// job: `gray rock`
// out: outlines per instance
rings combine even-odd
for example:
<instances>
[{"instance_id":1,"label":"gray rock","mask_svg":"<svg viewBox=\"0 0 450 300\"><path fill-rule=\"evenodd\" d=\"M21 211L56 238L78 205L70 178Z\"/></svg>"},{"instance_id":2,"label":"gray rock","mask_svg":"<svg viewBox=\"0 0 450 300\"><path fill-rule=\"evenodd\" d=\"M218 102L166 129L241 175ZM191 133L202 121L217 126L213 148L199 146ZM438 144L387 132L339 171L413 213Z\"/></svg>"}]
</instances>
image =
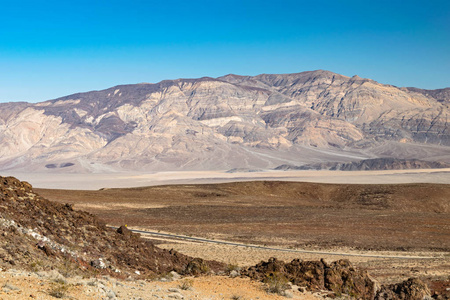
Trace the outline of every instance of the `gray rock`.
<instances>
[{"instance_id":1,"label":"gray rock","mask_svg":"<svg viewBox=\"0 0 450 300\"><path fill-rule=\"evenodd\" d=\"M173 293L168 295L169 298L178 299L184 299L184 296L180 293Z\"/></svg>"},{"instance_id":2,"label":"gray rock","mask_svg":"<svg viewBox=\"0 0 450 300\"><path fill-rule=\"evenodd\" d=\"M106 268L106 264L104 262L102 258L98 258L100 259L96 259L90 262L91 266L95 268L102 269Z\"/></svg>"},{"instance_id":3,"label":"gray rock","mask_svg":"<svg viewBox=\"0 0 450 300\"><path fill-rule=\"evenodd\" d=\"M110 290L111 291L108 291L106 295L108 298L109 299L116 299L116 295L114 291Z\"/></svg>"},{"instance_id":4,"label":"gray rock","mask_svg":"<svg viewBox=\"0 0 450 300\"><path fill-rule=\"evenodd\" d=\"M65 277L56 270L51 270L48 274L49 277L53 280L61 281L65 281Z\"/></svg>"},{"instance_id":5,"label":"gray rock","mask_svg":"<svg viewBox=\"0 0 450 300\"><path fill-rule=\"evenodd\" d=\"M40 272L36 272L36 275L41 278L45 277L49 274L48 273L43 271L38 271Z\"/></svg>"},{"instance_id":6,"label":"gray rock","mask_svg":"<svg viewBox=\"0 0 450 300\"><path fill-rule=\"evenodd\" d=\"M3 285L2 289L5 291L9 290L10 291L20 291L20 287L19 289L18 287L8 283L7 283Z\"/></svg>"},{"instance_id":7,"label":"gray rock","mask_svg":"<svg viewBox=\"0 0 450 300\"><path fill-rule=\"evenodd\" d=\"M293 298L294 296L293 292L291 290L288 290L284 291L284 296L287 298Z\"/></svg>"},{"instance_id":8,"label":"gray rock","mask_svg":"<svg viewBox=\"0 0 450 300\"><path fill-rule=\"evenodd\" d=\"M171 271L170 274L173 280L177 280L181 278L181 275L174 271Z\"/></svg>"},{"instance_id":9,"label":"gray rock","mask_svg":"<svg viewBox=\"0 0 450 300\"><path fill-rule=\"evenodd\" d=\"M240 276L240 272L236 271L237 270L232 270L229 275L232 279L233 278Z\"/></svg>"},{"instance_id":10,"label":"gray rock","mask_svg":"<svg viewBox=\"0 0 450 300\"><path fill-rule=\"evenodd\" d=\"M93 281L90 281L86 284L89 286L97 287L95 286L97 286L97 282Z\"/></svg>"}]
</instances>

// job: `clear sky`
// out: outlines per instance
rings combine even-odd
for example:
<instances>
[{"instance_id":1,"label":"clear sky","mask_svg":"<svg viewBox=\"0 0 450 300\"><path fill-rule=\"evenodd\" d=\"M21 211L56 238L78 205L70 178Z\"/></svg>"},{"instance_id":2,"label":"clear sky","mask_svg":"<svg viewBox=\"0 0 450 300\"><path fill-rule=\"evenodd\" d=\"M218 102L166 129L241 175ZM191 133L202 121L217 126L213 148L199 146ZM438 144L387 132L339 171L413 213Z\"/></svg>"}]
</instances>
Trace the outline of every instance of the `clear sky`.
<instances>
[{"instance_id":1,"label":"clear sky","mask_svg":"<svg viewBox=\"0 0 450 300\"><path fill-rule=\"evenodd\" d=\"M21 100L32 102L47 100L78 92L103 89L121 84L161 81L165 79L192 78L207 76L215 77L231 73L242 75L255 75L263 73L290 73L323 69L349 76L357 75L397 86L412 86L429 89L450 87L450 0L392 1L286 0L230 0L224 1L136 0L44 1L0 0L0 102Z\"/></svg>"}]
</instances>

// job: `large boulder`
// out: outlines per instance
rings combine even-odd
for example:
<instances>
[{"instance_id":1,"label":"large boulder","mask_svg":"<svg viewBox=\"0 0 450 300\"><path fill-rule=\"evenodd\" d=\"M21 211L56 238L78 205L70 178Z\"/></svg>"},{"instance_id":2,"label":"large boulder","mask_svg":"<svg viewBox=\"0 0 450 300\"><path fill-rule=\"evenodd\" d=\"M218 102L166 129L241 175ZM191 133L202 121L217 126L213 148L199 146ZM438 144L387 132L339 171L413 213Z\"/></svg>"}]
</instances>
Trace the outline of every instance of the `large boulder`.
<instances>
[{"instance_id":1,"label":"large boulder","mask_svg":"<svg viewBox=\"0 0 450 300\"><path fill-rule=\"evenodd\" d=\"M420 300L425 299L430 295L430 291L425 283L421 280L417 278L409 278L409 279L400 283L383 286L381 288L377 293L374 300Z\"/></svg>"},{"instance_id":2,"label":"large boulder","mask_svg":"<svg viewBox=\"0 0 450 300\"><path fill-rule=\"evenodd\" d=\"M360 299L373 299L376 292L376 284L365 271L355 269L348 260L339 260L329 264L323 260L319 261L303 261L299 259L295 259L289 263L285 263L272 257L269 261L260 263L243 271L243 274L255 279L262 280L275 274L283 274L289 281L298 286L302 286L312 291L328 290L332 292L336 295L346 294L352 297Z\"/></svg>"}]
</instances>

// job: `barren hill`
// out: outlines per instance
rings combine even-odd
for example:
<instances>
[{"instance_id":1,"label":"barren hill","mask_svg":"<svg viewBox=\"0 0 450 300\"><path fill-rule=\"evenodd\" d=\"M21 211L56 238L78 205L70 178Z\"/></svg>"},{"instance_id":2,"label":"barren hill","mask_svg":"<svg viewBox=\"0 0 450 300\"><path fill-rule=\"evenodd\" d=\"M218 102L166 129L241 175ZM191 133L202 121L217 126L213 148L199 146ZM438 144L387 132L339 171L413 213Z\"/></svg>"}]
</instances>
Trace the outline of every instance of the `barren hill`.
<instances>
[{"instance_id":1,"label":"barren hill","mask_svg":"<svg viewBox=\"0 0 450 300\"><path fill-rule=\"evenodd\" d=\"M448 131L449 99L448 89L431 91L412 88L399 88L356 76L350 77L320 70L293 74L247 76L229 75L217 78L209 78L168 80L153 84L121 85L104 90L76 94L35 104L25 103L12 103L0 104L0 168L58 172L104 172L122 170L202 170L242 168L273 168L282 164L298 165L322 162L346 162L370 158L388 157L450 162L450 136Z\"/></svg>"},{"instance_id":2,"label":"barren hill","mask_svg":"<svg viewBox=\"0 0 450 300\"><path fill-rule=\"evenodd\" d=\"M0 177L0 267L8 269L12 267L37 271L42 270L56 269L69 274L105 274L125 278L129 276L148 276L176 270L181 273L191 271L188 266L196 262L191 258L175 252L157 248L151 242L140 239L138 234L131 233L127 228L123 227L116 231L106 227L104 223L96 217L86 212L73 210L71 205L51 202L35 193L30 184L18 180L12 177ZM217 268L222 264L210 262L211 268Z\"/></svg>"}]
</instances>

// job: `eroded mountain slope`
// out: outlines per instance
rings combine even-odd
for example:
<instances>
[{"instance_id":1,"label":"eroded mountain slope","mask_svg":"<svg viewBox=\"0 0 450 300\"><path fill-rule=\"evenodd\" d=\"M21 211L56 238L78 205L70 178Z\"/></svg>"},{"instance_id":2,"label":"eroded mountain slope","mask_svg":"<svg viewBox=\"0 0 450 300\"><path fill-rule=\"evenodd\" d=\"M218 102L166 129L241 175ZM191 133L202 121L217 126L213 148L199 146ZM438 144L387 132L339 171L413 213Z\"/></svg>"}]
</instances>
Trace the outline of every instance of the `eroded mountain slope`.
<instances>
[{"instance_id":1,"label":"eroded mountain slope","mask_svg":"<svg viewBox=\"0 0 450 300\"><path fill-rule=\"evenodd\" d=\"M435 92L409 88L398 88L355 76L351 78L326 71L313 71L294 74L246 76L228 75L216 79L212 78L167 80L156 84L123 85L104 90L77 94L35 104L13 103L0 105L0 165L2 169L52 170L100 172L126 169L131 170L229 169L239 167L272 168L284 163L295 164L334 161L341 162L379 157L397 143L411 145L411 149L431 146L434 150L410 153L392 150L392 157L450 161L450 137L447 127L449 114L445 90Z\"/></svg>"}]
</instances>

